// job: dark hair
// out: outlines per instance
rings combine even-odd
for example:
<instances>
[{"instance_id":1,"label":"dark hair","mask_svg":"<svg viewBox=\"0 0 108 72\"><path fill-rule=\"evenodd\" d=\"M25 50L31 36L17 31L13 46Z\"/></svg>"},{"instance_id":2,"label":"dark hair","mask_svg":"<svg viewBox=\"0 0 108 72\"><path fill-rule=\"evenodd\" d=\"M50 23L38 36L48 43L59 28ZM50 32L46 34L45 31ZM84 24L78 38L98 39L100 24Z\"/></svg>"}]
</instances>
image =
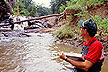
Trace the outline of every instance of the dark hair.
<instances>
[{"instance_id":1,"label":"dark hair","mask_svg":"<svg viewBox=\"0 0 108 72\"><path fill-rule=\"evenodd\" d=\"M15 13L11 12L10 15L11 13L11 15Z\"/></svg>"},{"instance_id":2,"label":"dark hair","mask_svg":"<svg viewBox=\"0 0 108 72\"><path fill-rule=\"evenodd\" d=\"M84 22L84 28L87 29L88 34L89 32L90 37L94 37L97 32L97 26L95 22L91 19L90 19Z\"/></svg>"}]
</instances>

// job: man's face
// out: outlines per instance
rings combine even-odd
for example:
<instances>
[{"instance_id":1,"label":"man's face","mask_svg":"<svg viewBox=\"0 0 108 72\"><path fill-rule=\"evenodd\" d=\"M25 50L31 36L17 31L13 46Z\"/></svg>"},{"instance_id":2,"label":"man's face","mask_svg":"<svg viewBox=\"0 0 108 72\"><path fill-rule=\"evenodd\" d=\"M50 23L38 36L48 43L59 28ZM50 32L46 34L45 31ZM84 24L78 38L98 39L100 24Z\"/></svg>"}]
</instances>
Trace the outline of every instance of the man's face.
<instances>
[{"instance_id":1,"label":"man's face","mask_svg":"<svg viewBox=\"0 0 108 72\"><path fill-rule=\"evenodd\" d=\"M83 28L85 27L81 27L81 35L83 38L86 34L86 31L84 30L87 30Z\"/></svg>"},{"instance_id":2,"label":"man's face","mask_svg":"<svg viewBox=\"0 0 108 72\"><path fill-rule=\"evenodd\" d=\"M13 14L12 15L13 17Z\"/></svg>"}]
</instances>

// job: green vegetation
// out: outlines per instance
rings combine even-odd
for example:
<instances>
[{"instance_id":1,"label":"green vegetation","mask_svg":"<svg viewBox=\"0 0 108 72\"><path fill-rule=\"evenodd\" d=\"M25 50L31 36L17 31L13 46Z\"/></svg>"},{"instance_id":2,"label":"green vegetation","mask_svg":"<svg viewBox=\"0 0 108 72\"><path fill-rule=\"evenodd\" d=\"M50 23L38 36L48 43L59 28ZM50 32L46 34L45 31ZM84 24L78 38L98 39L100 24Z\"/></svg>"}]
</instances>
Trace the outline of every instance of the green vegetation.
<instances>
[{"instance_id":1,"label":"green vegetation","mask_svg":"<svg viewBox=\"0 0 108 72\"><path fill-rule=\"evenodd\" d=\"M72 38L73 36L72 30L73 32L72 28L66 25L64 25L56 32L56 36L60 39L67 38Z\"/></svg>"},{"instance_id":2,"label":"green vegetation","mask_svg":"<svg viewBox=\"0 0 108 72\"><path fill-rule=\"evenodd\" d=\"M96 6L98 4L102 4L106 1L108 0L71 0L67 2L66 2L65 6L64 4L60 4L62 5L60 6L58 11L62 12L66 9L72 9L79 10L79 9L83 11L83 13L79 12L81 13L75 14L73 15L80 16L81 16L81 20L85 21L86 20L90 18L91 18L95 21L98 26L98 28L104 30L104 32L107 31L108 33L108 24L107 26L108 22L108 18L105 18L103 19L97 15L93 16L90 15L87 10L87 7L92 6ZM58 36L56 37L65 38L66 32L68 33L66 34L71 34L73 38L74 34L72 34L72 29L74 30L75 28L71 28L71 33L67 32L70 31L67 29L71 27L68 26L71 24L71 18L72 17L66 16L66 22L65 26L61 27L57 32L56 35Z\"/></svg>"},{"instance_id":3,"label":"green vegetation","mask_svg":"<svg viewBox=\"0 0 108 72\"><path fill-rule=\"evenodd\" d=\"M98 26L98 28L102 29L104 32L107 31L108 31L108 18L105 18L103 19L97 15L93 16L92 17L92 18L96 23Z\"/></svg>"},{"instance_id":4,"label":"green vegetation","mask_svg":"<svg viewBox=\"0 0 108 72\"><path fill-rule=\"evenodd\" d=\"M66 0L51 0L51 7L53 14L55 13L59 13L64 11L66 6Z\"/></svg>"},{"instance_id":5,"label":"green vegetation","mask_svg":"<svg viewBox=\"0 0 108 72\"><path fill-rule=\"evenodd\" d=\"M56 35L59 39L68 38L72 38L74 36L73 33L75 30L75 28L73 28L70 26L71 24L72 19L71 21L72 17L71 15L67 15L66 17L66 21L65 25L64 25L58 29L57 33L56 31Z\"/></svg>"},{"instance_id":6,"label":"green vegetation","mask_svg":"<svg viewBox=\"0 0 108 72\"><path fill-rule=\"evenodd\" d=\"M67 4L67 9L84 9L85 6L88 6L97 4L101 4L105 2L107 0L70 0Z\"/></svg>"},{"instance_id":7,"label":"green vegetation","mask_svg":"<svg viewBox=\"0 0 108 72\"><path fill-rule=\"evenodd\" d=\"M81 9L81 10L85 9L86 6L89 6L94 5L95 7L95 5L104 3L104 2L108 0L51 0L51 8L53 13L60 13L64 11L66 9Z\"/></svg>"},{"instance_id":8,"label":"green vegetation","mask_svg":"<svg viewBox=\"0 0 108 72\"><path fill-rule=\"evenodd\" d=\"M43 7L42 5L38 4L37 4L31 0L19 0L19 14L22 16L31 16L35 17L47 15L52 14L51 8ZM17 12L17 4L16 2L14 6L12 6L12 11L15 15ZM7 0L7 2L8 2L8 1Z\"/></svg>"}]
</instances>

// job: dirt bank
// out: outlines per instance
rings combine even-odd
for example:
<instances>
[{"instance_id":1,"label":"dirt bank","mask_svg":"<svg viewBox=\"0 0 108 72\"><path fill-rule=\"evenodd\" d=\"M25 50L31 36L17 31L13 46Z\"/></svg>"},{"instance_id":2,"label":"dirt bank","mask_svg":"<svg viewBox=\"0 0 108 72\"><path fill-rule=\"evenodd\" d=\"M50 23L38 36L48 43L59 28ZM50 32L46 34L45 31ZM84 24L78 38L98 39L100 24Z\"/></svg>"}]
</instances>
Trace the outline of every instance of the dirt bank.
<instances>
[{"instance_id":1,"label":"dirt bank","mask_svg":"<svg viewBox=\"0 0 108 72\"><path fill-rule=\"evenodd\" d=\"M89 15L92 16L98 15L99 16L103 19L106 18L108 18L108 2L106 2L103 4L93 6L85 7L86 10L88 10ZM63 39L61 39L57 38L56 43L60 43L68 45L71 45L77 47L82 47L83 42L84 44L84 39L82 38L77 30L74 30L73 33L74 37L70 39L71 38L66 37ZM108 33L106 29L105 33L102 29L98 29L98 32L95 37L102 43L104 48L105 54L105 56L108 56ZM58 24L60 26L64 25L66 22L66 16L70 14L71 15L75 17L76 17L73 21L72 19L71 25L72 24L71 26L74 28L77 28L76 22L78 21L80 17L75 16L73 15L73 11L67 10L63 13L65 13L64 16L60 17L63 19L61 20L60 21ZM77 18L77 21L76 19Z\"/></svg>"}]
</instances>

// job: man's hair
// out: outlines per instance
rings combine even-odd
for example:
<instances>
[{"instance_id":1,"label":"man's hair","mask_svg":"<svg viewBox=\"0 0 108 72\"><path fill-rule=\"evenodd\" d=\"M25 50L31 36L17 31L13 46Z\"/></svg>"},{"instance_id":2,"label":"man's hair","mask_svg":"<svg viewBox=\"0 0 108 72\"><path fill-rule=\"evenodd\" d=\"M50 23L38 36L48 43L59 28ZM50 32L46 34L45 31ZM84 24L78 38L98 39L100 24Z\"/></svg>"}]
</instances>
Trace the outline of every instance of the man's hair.
<instances>
[{"instance_id":1,"label":"man's hair","mask_svg":"<svg viewBox=\"0 0 108 72\"><path fill-rule=\"evenodd\" d=\"M88 20L84 22L82 21L77 22L85 29L87 29L88 34L89 32L90 37L94 37L97 32L97 26L95 22L91 19L88 19Z\"/></svg>"},{"instance_id":2,"label":"man's hair","mask_svg":"<svg viewBox=\"0 0 108 72\"><path fill-rule=\"evenodd\" d=\"M90 37L94 37L97 32L97 26L95 22L91 19L90 19L84 22L84 28L87 29L88 34L89 32Z\"/></svg>"},{"instance_id":3,"label":"man's hair","mask_svg":"<svg viewBox=\"0 0 108 72\"><path fill-rule=\"evenodd\" d=\"M11 12L11 15L15 13Z\"/></svg>"}]
</instances>

